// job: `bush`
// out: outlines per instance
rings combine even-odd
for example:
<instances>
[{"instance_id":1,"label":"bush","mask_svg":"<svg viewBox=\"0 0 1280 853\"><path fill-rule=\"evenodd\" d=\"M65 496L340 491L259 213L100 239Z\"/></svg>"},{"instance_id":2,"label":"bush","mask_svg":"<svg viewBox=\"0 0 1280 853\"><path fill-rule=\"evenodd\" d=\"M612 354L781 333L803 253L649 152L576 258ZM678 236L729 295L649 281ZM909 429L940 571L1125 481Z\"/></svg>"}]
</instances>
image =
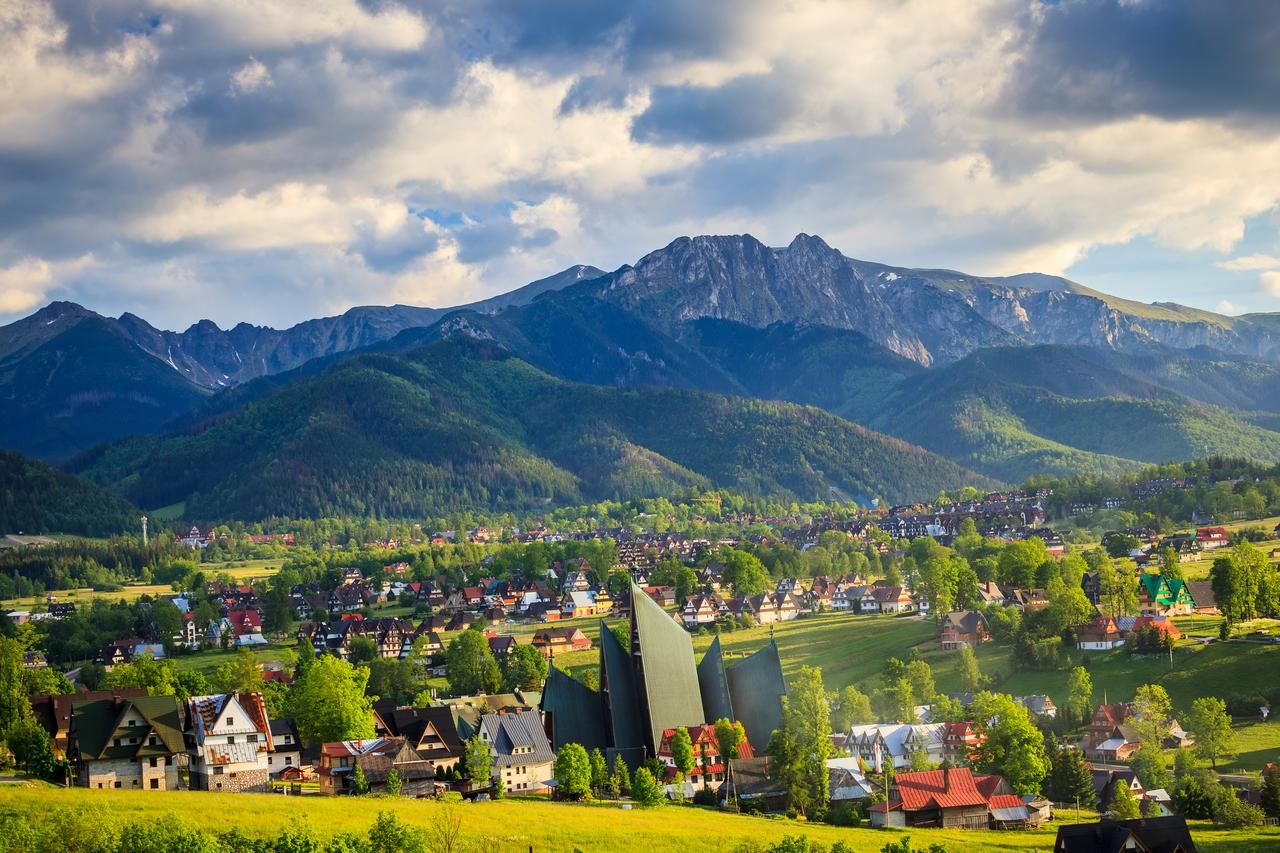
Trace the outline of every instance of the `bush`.
<instances>
[{"instance_id":1,"label":"bush","mask_svg":"<svg viewBox=\"0 0 1280 853\"><path fill-rule=\"evenodd\" d=\"M709 806L715 806L717 798L717 793L710 789L703 788L695 791L693 798L694 805Z\"/></svg>"}]
</instances>

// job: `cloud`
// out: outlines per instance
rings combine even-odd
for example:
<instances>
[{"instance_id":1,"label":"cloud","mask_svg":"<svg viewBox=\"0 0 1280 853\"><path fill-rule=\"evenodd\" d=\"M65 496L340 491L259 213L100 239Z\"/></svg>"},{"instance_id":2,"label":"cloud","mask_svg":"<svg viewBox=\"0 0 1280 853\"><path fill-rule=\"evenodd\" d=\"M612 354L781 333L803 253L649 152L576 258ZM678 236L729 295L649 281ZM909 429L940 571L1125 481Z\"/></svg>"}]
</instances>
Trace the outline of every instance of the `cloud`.
<instances>
[{"instance_id":1,"label":"cloud","mask_svg":"<svg viewBox=\"0 0 1280 853\"><path fill-rule=\"evenodd\" d=\"M1233 315L1239 313L1240 309L1230 301L1226 299L1222 299L1217 304L1214 310L1218 313L1228 315Z\"/></svg>"},{"instance_id":2,"label":"cloud","mask_svg":"<svg viewBox=\"0 0 1280 853\"><path fill-rule=\"evenodd\" d=\"M88 256L57 264L38 258L28 258L7 267L0 267L0 315L23 313L35 308L47 300L49 291L61 277L82 271L93 264L93 258Z\"/></svg>"},{"instance_id":3,"label":"cloud","mask_svg":"<svg viewBox=\"0 0 1280 853\"><path fill-rule=\"evenodd\" d=\"M1259 279L1259 286L1261 291L1269 296L1276 297L1280 297L1280 271L1268 271L1260 274Z\"/></svg>"},{"instance_id":4,"label":"cloud","mask_svg":"<svg viewBox=\"0 0 1280 853\"><path fill-rule=\"evenodd\" d=\"M1223 269L1233 271L1254 271L1280 268L1280 259L1274 256L1262 254L1255 254L1239 257L1217 263L1216 266Z\"/></svg>"},{"instance_id":5,"label":"cloud","mask_svg":"<svg viewBox=\"0 0 1280 853\"><path fill-rule=\"evenodd\" d=\"M1244 223L1280 204L1280 136L1274 129L1277 62L1259 48L1276 24L1275 5L1089 0L1028 5L1023 0L794 2L782 14L767 0L504 1L500 0L98 0L13 0L0 9L0 270L25 270L6 291L0 313L11 317L33 298L74 298L106 312L138 311L157 323L182 326L202 316L282 325L355 304L398 300L440 305L506 290L578 262L617 267L683 233L752 233L776 245L805 230L859 257L987 272L1062 271L1100 247L1146 241L1175 253L1211 249L1229 271L1271 272L1244 237ZM52 279L37 284L38 263L49 263Z\"/></svg>"},{"instance_id":6,"label":"cloud","mask_svg":"<svg viewBox=\"0 0 1280 853\"><path fill-rule=\"evenodd\" d=\"M1098 120L1142 113L1173 120L1200 117L1274 121L1280 117L1280 101L1274 96L1280 80L1275 41L1280 23L1280 6L1268 0L1243 0L1227 3L1168 0L1164 2L1124 2L1120 0L1075 0L1071 2L1032 4L1029 11L1028 40L1010 80L1018 108L1044 117L1082 116Z\"/></svg>"}]
</instances>

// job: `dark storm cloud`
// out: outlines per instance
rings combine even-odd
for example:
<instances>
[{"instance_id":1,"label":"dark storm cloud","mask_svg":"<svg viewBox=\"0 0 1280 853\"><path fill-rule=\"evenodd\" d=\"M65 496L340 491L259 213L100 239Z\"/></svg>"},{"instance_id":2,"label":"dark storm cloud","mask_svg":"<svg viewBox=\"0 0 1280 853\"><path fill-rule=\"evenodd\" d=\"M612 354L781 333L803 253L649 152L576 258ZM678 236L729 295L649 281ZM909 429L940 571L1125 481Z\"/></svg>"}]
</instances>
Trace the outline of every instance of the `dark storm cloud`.
<instances>
[{"instance_id":1,"label":"dark storm cloud","mask_svg":"<svg viewBox=\"0 0 1280 853\"><path fill-rule=\"evenodd\" d=\"M796 113L798 102L790 82L775 74L742 75L718 86L662 86L652 89L650 106L632 122L632 136L638 141L662 144L695 143L726 144L768 136L783 127Z\"/></svg>"},{"instance_id":2,"label":"dark storm cloud","mask_svg":"<svg viewBox=\"0 0 1280 853\"><path fill-rule=\"evenodd\" d=\"M1016 107L1029 113L1105 119L1135 114L1148 114L1170 119L1198 117L1256 119L1280 118L1280 3L1273 0L1135 0L1070 0L1039 6L1029 18L1026 41L1015 74L1012 95Z\"/></svg>"}]
</instances>

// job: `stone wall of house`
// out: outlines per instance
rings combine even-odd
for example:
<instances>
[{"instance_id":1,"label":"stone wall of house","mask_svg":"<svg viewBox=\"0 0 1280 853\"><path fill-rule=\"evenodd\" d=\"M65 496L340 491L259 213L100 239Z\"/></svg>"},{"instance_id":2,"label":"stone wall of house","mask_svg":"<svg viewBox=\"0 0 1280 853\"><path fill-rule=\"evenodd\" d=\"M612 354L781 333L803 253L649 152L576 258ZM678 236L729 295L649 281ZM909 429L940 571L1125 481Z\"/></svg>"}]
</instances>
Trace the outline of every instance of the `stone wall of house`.
<instances>
[{"instance_id":1,"label":"stone wall of house","mask_svg":"<svg viewBox=\"0 0 1280 853\"><path fill-rule=\"evenodd\" d=\"M179 778L176 763L171 760L167 763L161 758L153 768L148 759L134 760L123 758L90 761L81 764L77 774L77 784L83 787L108 789L115 788L138 790L175 790L179 788Z\"/></svg>"},{"instance_id":2,"label":"stone wall of house","mask_svg":"<svg viewBox=\"0 0 1280 853\"><path fill-rule=\"evenodd\" d=\"M270 792L270 771L266 768L253 767L248 769L227 770L221 774L212 774L212 768L207 768L208 773L192 769L190 782L192 790L206 790L228 792Z\"/></svg>"}]
</instances>

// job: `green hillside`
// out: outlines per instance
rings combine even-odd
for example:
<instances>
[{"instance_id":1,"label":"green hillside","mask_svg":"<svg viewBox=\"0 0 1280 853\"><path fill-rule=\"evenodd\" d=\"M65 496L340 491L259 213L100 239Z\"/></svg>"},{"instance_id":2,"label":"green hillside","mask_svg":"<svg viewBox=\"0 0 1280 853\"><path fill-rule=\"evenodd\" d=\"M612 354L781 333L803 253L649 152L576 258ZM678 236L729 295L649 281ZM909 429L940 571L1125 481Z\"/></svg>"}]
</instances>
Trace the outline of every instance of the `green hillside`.
<instances>
[{"instance_id":1,"label":"green hillside","mask_svg":"<svg viewBox=\"0 0 1280 853\"><path fill-rule=\"evenodd\" d=\"M78 459L71 467L151 508L186 500L186 516L195 519L335 515L419 516L459 508L511 509L586 502L617 496L672 495L693 488L726 487L750 493L809 498L839 496L896 501L931 496L940 488L982 479L917 447L869 431L820 410L674 389L625 390L559 380L492 346L462 338L421 348L405 355L366 354L256 398L240 408L176 435L133 438Z\"/></svg>"},{"instance_id":2,"label":"green hillside","mask_svg":"<svg viewBox=\"0 0 1280 853\"><path fill-rule=\"evenodd\" d=\"M1144 464L1219 455L1240 456L1263 462L1280 462L1280 433L1253 424L1229 410L1193 402L1166 389L1097 364L1061 347L1037 347L1014 350L988 350L900 385L880 414L866 419L873 427L917 443L962 465L1006 481L1018 481L1034 474L1112 474Z\"/></svg>"},{"instance_id":3,"label":"green hillside","mask_svg":"<svg viewBox=\"0 0 1280 853\"><path fill-rule=\"evenodd\" d=\"M14 452L0 450L0 534L26 533L30 534L65 533L92 536L103 536L134 529L138 516L137 511L126 502L108 491Z\"/></svg>"}]
</instances>

